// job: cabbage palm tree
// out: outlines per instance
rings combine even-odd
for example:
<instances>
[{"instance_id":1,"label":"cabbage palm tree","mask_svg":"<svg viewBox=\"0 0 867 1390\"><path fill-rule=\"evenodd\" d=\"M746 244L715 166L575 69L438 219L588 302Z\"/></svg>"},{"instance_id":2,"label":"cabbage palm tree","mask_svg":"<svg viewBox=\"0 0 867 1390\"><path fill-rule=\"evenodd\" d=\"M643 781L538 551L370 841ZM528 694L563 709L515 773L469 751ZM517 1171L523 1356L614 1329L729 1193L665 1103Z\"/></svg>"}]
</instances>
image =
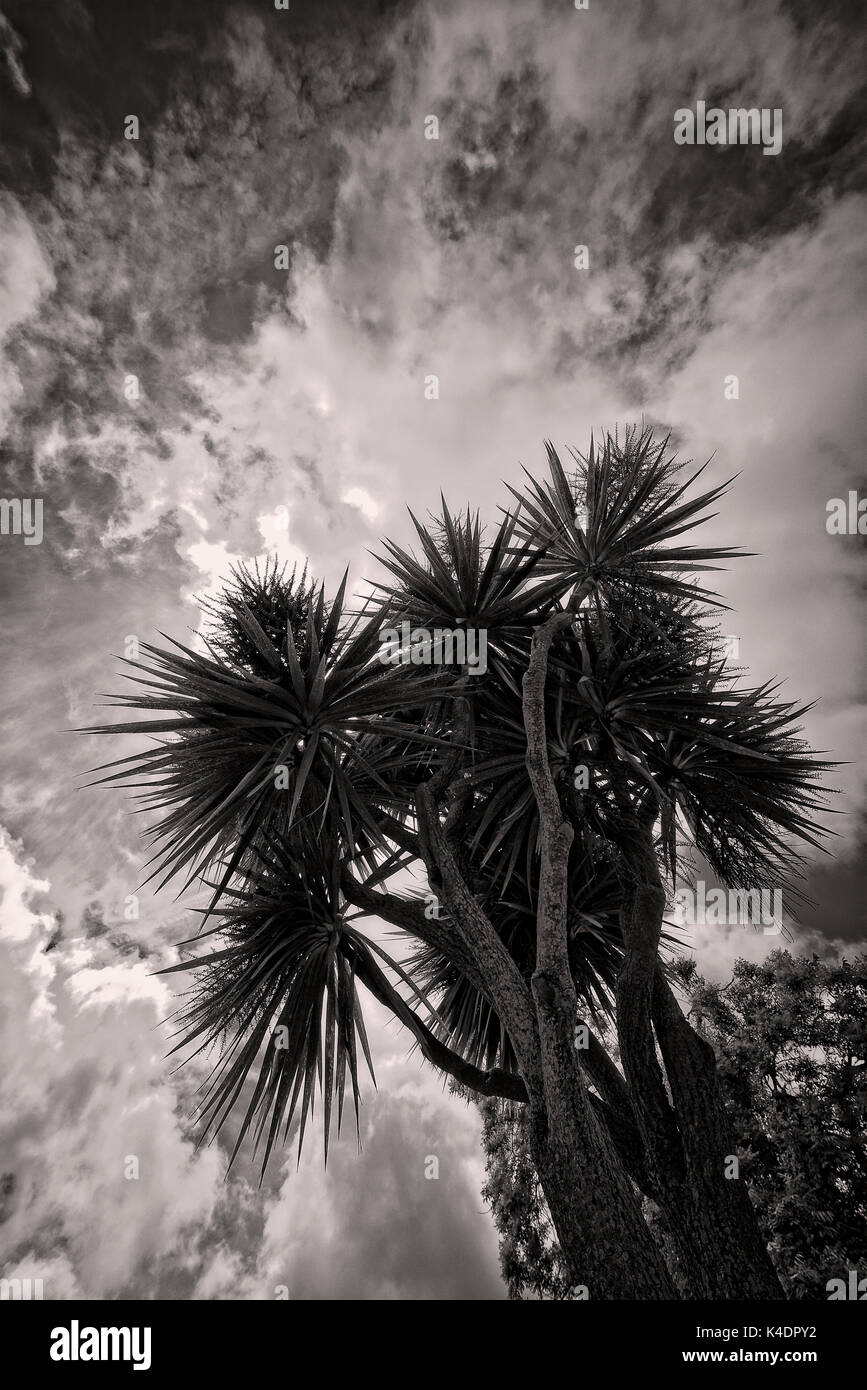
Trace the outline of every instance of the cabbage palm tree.
<instances>
[{"instance_id":1,"label":"cabbage palm tree","mask_svg":"<svg viewBox=\"0 0 867 1390\"><path fill-rule=\"evenodd\" d=\"M476 515L443 510L427 527L413 517L418 549L384 542L382 583L352 612L343 583L333 598L295 574L240 568L212 610L207 650L147 646L118 705L150 716L90 731L155 735L151 747L100 769L100 780L134 784L151 818L154 875L210 889L199 939L214 938L216 948L170 968L195 977L181 1013L182 1046L218 1051L202 1114L206 1134L239 1109L238 1147L250 1133L267 1161L295 1124L300 1147L318 1089L323 1099L326 1159L336 1097L338 1132L348 1080L357 1116L362 1061L374 1073L361 1007L365 991L403 1022L431 1066L477 1095L502 1097L527 1108L532 1154L571 1277L594 1298L783 1297L742 1182L726 1176L734 1148L709 1049L684 1016L672 987L666 907L695 850L720 882L744 890L795 883L801 867L798 842L816 845L822 764L797 737L803 709L781 700L774 686L744 687L719 658L714 614L723 605L697 578L740 552L684 543L729 485L702 491L650 431L631 429L576 455L570 476L549 444L547 479L529 479L488 534ZM465 628L487 634L487 671L425 662L418 630ZM662 1209L676 1249L677 1282L641 1211L644 1197ZM382 635L406 622L417 639L403 661L386 658ZM392 925L407 950L388 955L364 926L377 917ZM620 1067L596 1036L606 1021L617 1027ZM401 888L408 867L424 873L428 893Z\"/></svg>"}]
</instances>

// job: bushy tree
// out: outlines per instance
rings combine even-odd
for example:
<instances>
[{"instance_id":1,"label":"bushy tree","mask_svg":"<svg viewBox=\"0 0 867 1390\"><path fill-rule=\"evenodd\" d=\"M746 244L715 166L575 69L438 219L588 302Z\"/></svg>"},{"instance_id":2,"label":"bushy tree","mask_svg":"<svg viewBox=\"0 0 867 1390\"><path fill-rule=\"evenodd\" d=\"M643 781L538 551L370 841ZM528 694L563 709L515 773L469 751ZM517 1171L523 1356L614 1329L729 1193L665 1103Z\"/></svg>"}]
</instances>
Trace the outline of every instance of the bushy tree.
<instances>
[{"instance_id":1,"label":"bushy tree","mask_svg":"<svg viewBox=\"0 0 867 1390\"><path fill-rule=\"evenodd\" d=\"M728 985L707 984L692 964L683 970L693 1020L716 1049L718 1071L741 1155L741 1167L774 1261L787 1278L794 1296L825 1298L828 1279L844 1277L848 1268L867 1270L867 955L848 961L824 961L815 955L798 957L779 949L760 964L739 960Z\"/></svg>"},{"instance_id":2,"label":"bushy tree","mask_svg":"<svg viewBox=\"0 0 867 1390\"><path fill-rule=\"evenodd\" d=\"M143 806L154 811L155 873L183 884L210 883L206 929L221 933L218 950L175 968L195 972L200 982L184 1012L188 1042L220 1048L204 1121L215 1130L246 1093L238 1143L252 1129L267 1158L297 1119L301 1139L317 1090L322 1091L327 1146L333 1096L339 1116L347 1083L357 1106L361 1055L373 1069L360 1009L363 989L404 1023L431 1064L477 1095L503 1097L525 1108L531 1152L571 1280L599 1298L783 1296L743 1182L725 1180L723 1162L733 1143L709 1045L682 1015L663 956L663 917L686 835L721 881L745 889L792 881L798 870L797 840L815 843L816 789L823 767L798 738L799 709L769 687L741 688L718 655L713 616L718 599L699 588L698 575L738 552L684 543L725 490L692 491L695 481L648 430L631 429L575 455L571 476L548 445L549 478L529 481L487 533L477 515L443 510L427 527L413 518L419 550L384 542L386 580L352 612L343 582L335 596L280 575L240 571L222 600L208 654L184 646L148 647L121 705L152 717L100 728L155 735L156 744L110 768L109 779L144 781ZM487 663L443 664L429 634L461 630L485 635ZM404 931L413 949L401 965L363 932L364 917L378 917ZM657 1203L670 1228L679 1283L642 1210L640 1193ZM412 864L426 875L430 900L395 890L396 876ZM609 1017L617 1029L622 1072L594 1032ZM401 654L392 644L406 622L411 639Z\"/></svg>"}]
</instances>

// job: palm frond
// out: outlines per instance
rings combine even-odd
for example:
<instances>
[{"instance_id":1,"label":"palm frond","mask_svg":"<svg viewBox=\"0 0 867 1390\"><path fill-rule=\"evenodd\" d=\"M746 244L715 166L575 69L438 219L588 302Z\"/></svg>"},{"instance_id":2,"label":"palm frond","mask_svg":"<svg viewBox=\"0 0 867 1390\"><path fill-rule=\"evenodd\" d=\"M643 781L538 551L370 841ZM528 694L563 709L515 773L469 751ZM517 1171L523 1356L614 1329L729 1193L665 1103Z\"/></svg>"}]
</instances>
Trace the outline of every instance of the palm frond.
<instances>
[{"instance_id":1,"label":"palm frond","mask_svg":"<svg viewBox=\"0 0 867 1390\"><path fill-rule=\"evenodd\" d=\"M376 1084L357 988L358 961L373 960L371 944L350 924L340 904L335 868L314 857L301 862L274 845L265 853L256 851L242 888L225 888L216 915L220 918L221 948L199 959L183 961L161 973L202 972L178 1018L182 1038L173 1051L195 1047L199 1052L222 1040L221 1056L208 1081L200 1113L204 1122L202 1139L218 1132L243 1096L246 1103L230 1164L251 1130L257 1150L264 1139L263 1174L282 1125L284 1143L297 1115L299 1161L306 1126L313 1111L317 1087L323 1096L325 1161L332 1124L333 1099L337 1100L337 1130L339 1135L348 1076L358 1126L360 1096L359 1060L362 1055Z\"/></svg>"},{"instance_id":2,"label":"palm frond","mask_svg":"<svg viewBox=\"0 0 867 1390\"><path fill-rule=\"evenodd\" d=\"M728 482L686 499L684 495L704 470L699 469L681 483L679 475L682 468L668 452L668 440L655 441L652 430L629 428L621 445L616 435L605 434L599 446L592 440L587 456L576 453L577 479L570 483L554 445L547 443L550 479L540 483L531 474L523 494L509 488L519 505L516 527L517 539L540 553L536 572L557 579L556 596L563 598L587 581L607 592L625 583L638 583L660 594L696 598L695 585L684 575L720 568L715 562L737 557L745 553L728 547L697 547L671 544L681 535L711 518L709 510L728 488ZM704 593L705 602L716 602L715 596Z\"/></svg>"},{"instance_id":3,"label":"palm frond","mask_svg":"<svg viewBox=\"0 0 867 1390\"><path fill-rule=\"evenodd\" d=\"M371 859L374 849L390 852L377 815L378 808L391 806L400 792L401 749L435 749L440 740L400 717L400 711L418 701L443 696L449 675L382 664L379 617L342 623L345 579L329 610L321 587L306 612L304 653L300 655L291 620L287 619L280 638L272 640L241 600L233 600L231 641L237 645L239 631L273 674L267 677L228 662L228 656L206 656L172 640L166 649L143 644L143 660L124 663L135 671L135 691L108 700L110 705L154 713L159 717L94 727L79 732L152 735L156 745L95 769L99 783L119 782L138 791L141 808L164 813L148 833L158 846L151 861L163 884L180 875L185 888L217 861L223 865L222 888L245 865L252 849L294 834L314 838L319 834Z\"/></svg>"}]
</instances>

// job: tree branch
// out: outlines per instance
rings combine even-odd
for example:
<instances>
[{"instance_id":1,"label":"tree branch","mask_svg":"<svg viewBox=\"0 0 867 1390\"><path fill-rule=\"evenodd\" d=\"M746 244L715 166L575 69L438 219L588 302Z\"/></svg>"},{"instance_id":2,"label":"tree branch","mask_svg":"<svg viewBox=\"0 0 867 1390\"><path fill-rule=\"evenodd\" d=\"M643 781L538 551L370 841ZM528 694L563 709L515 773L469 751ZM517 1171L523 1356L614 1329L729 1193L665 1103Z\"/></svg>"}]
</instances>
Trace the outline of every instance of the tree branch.
<instances>
[{"instance_id":1,"label":"tree branch","mask_svg":"<svg viewBox=\"0 0 867 1390\"><path fill-rule=\"evenodd\" d=\"M639 1133L635 1124L624 1119L620 1112L608 1105L605 1100L591 1092L587 1094L590 1106L602 1128L607 1134L623 1166L641 1192L654 1200L658 1200L658 1189L648 1170Z\"/></svg>"},{"instance_id":2,"label":"tree branch","mask_svg":"<svg viewBox=\"0 0 867 1390\"><path fill-rule=\"evenodd\" d=\"M527 766L542 821L552 830L563 820L559 797L551 774L548 756L544 701L548 658L551 646L556 635L575 621L574 612L567 610L552 615L534 631L528 668L523 677L523 714L528 747Z\"/></svg>"},{"instance_id":3,"label":"tree branch","mask_svg":"<svg viewBox=\"0 0 867 1390\"><path fill-rule=\"evenodd\" d=\"M490 994L472 957L467 951L459 935L447 920L426 918L423 904L390 893L372 890L355 878L345 864L341 872L341 888L346 899L365 913L378 916L415 937L439 952L454 965L490 1003Z\"/></svg>"},{"instance_id":4,"label":"tree branch","mask_svg":"<svg viewBox=\"0 0 867 1390\"><path fill-rule=\"evenodd\" d=\"M545 691L550 650L556 635L574 622L574 612L568 609L551 616L534 631L528 668L523 677L523 717L527 741L526 764L540 816L541 859L537 916L536 971L556 980L566 1002L573 1003L574 991L568 957L568 858L574 835L573 827L564 815L549 764L545 710Z\"/></svg>"},{"instance_id":5,"label":"tree branch","mask_svg":"<svg viewBox=\"0 0 867 1390\"><path fill-rule=\"evenodd\" d=\"M380 812L383 818L380 828L385 835L401 848L420 858L420 850L418 836L404 825L396 818L385 812Z\"/></svg>"},{"instance_id":6,"label":"tree branch","mask_svg":"<svg viewBox=\"0 0 867 1390\"><path fill-rule=\"evenodd\" d=\"M422 784L417 793L418 818L422 851L428 872L429 883L434 891L441 889L447 908L468 954L473 957L486 982L485 994L489 998L508 1033L529 1091L541 1085L541 1067L535 1013L528 988L516 964L484 911L470 890L459 867L454 849L439 824L436 803L429 787Z\"/></svg>"},{"instance_id":7,"label":"tree branch","mask_svg":"<svg viewBox=\"0 0 867 1390\"><path fill-rule=\"evenodd\" d=\"M635 1117L628 1087L625 1080L607 1051L591 1031L588 1025L579 1019L578 1026L587 1028L589 1043L588 1049L579 1049L579 1056L591 1080L607 1104L626 1123L635 1126Z\"/></svg>"},{"instance_id":8,"label":"tree branch","mask_svg":"<svg viewBox=\"0 0 867 1390\"><path fill-rule=\"evenodd\" d=\"M657 1058L652 1019L653 992L665 899L652 844L640 840L633 848L634 881L624 883L624 899L620 914L624 948L616 985L617 1028L621 1059L638 1128L648 1149L650 1168L660 1185L681 1181L684 1176L684 1157L674 1113L669 1101L661 1068Z\"/></svg>"},{"instance_id":9,"label":"tree branch","mask_svg":"<svg viewBox=\"0 0 867 1390\"><path fill-rule=\"evenodd\" d=\"M357 957L356 976L384 1006L388 1008L414 1035L426 1060L464 1086L483 1096L494 1096L513 1101L527 1102L527 1091L521 1077L498 1068L483 1071L467 1061L441 1041L413 1011L376 964L359 953Z\"/></svg>"}]
</instances>

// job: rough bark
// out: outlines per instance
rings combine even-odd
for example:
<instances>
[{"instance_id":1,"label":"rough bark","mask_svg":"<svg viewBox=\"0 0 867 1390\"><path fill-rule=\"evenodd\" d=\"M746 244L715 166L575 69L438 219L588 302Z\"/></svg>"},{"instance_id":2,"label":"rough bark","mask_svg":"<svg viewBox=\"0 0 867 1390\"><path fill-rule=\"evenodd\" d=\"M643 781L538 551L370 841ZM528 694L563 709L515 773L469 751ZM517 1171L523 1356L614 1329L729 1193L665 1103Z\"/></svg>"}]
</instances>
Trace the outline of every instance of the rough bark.
<instances>
[{"instance_id":1,"label":"rough bark","mask_svg":"<svg viewBox=\"0 0 867 1390\"><path fill-rule=\"evenodd\" d=\"M455 930L459 933L463 948L473 959L484 983L485 992L509 1033L521 1073L530 1096L541 1092L541 1066L537 1025L530 992L517 966L463 877L456 854L439 821L436 803L429 787L421 786L417 800L421 846L431 888L444 902Z\"/></svg>"},{"instance_id":2,"label":"rough bark","mask_svg":"<svg viewBox=\"0 0 867 1390\"><path fill-rule=\"evenodd\" d=\"M639 832L631 854L630 877L624 884L624 904L621 912L624 952L616 987L616 1020L621 1059L656 1199L666 1216L681 1265L682 1279L694 1296L707 1295L708 1278L699 1251L690 1238L689 1210L691 1199L680 1135L657 1055L652 1019L652 1002L665 898L661 883L654 881L657 866L648 863Z\"/></svg>"},{"instance_id":3,"label":"rough bark","mask_svg":"<svg viewBox=\"0 0 867 1390\"><path fill-rule=\"evenodd\" d=\"M725 1160L734 1154L734 1146L718 1085L712 1049L698 1037L679 1008L659 963L658 952L665 901L648 816L625 855L629 868L622 919L625 950L616 992L617 1021L621 1058L658 1203L664 1213L686 1283L694 1297L716 1299L785 1297L764 1245L747 1191L740 1179L725 1179ZM655 1051L658 1040L665 1070L665 1079Z\"/></svg>"},{"instance_id":4,"label":"rough bark","mask_svg":"<svg viewBox=\"0 0 867 1390\"><path fill-rule=\"evenodd\" d=\"M385 1006L413 1033L425 1058L440 1071L451 1076L463 1087L481 1096L501 1098L524 1103L529 1099L526 1087L521 1076L495 1068L484 1071L468 1063L439 1039L394 989L383 973L369 974L364 965L359 965L358 977ZM642 1192L653 1198L654 1192L644 1160L644 1153L632 1115L623 1078L597 1039L591 1033L589 1049L581 1053L582 1065L601 1094L589 1096L591 1106L603 1131L607 1133L623 1167ZM438 937L421 936L429 925L419 904L390 894L369 890L346 871L343 878L344 893L348 900L366 912L380 916L442 949L445 943Z\"/></svg>"},{"instance_id":5,"label":"rough bark","mask_svg":"<svg viewBox=\"0 0 867 1390\"><path fill-rule=\"evenodd\" d=\"M706 1288L701 1296L723 1299L782 1299L786 1296L766 1249L746 1186L740 1177L725 1178L726 1160L736 1155L735 1142L721 1096L713 1048L697 1034L680 1008L659 964L654 982L653 1007L654 1020L674 1102L684 1150L687 1182L691 1199L684 1224L692 1247L697 1250L707 1272Z\"/></svg>"},{"instance_id":6,"label":"rough bark","mask_svg":"<svg viewBox=\"0 0 867 1390\"><path fill-rule=\"evenodd\" d=\"M676 1291L661 1255L650 1234L631 1185L592 1107L574 1040L578 1001L568 961L568 859L574 831L564 816L548 760L544 702L548 654L555 635L572 621L572 613L556 614L535 632L530 661L524 680L523 709L528 748L527 766L540 814L540 873L537 912L536 965L532 981L542 1060L544 1110L531 1111L531 1147L563 1254L580 1284L586 1285L590 1297L610 1299L676 1298Z\"/></svg>"},{"instance_id":7,"label":"rough bark","mask_svg":"<svg viewBox=\"0 0 867 1390\"><path fill-rule=\"evenodd\" d=\"M532 986L539 1016L545 1086L545 1105L531 1110L530 1140L532 1153L564 1258L577 1284L586 1286L590 1298L611 1299L670 1299L678 1297L671 1278L643 1217L638 1200L611 1143L599 1123L583 1079L572 1035L573 1021L565 1016L545 977L535 976Z\"/></svg>"}]
</instances>

